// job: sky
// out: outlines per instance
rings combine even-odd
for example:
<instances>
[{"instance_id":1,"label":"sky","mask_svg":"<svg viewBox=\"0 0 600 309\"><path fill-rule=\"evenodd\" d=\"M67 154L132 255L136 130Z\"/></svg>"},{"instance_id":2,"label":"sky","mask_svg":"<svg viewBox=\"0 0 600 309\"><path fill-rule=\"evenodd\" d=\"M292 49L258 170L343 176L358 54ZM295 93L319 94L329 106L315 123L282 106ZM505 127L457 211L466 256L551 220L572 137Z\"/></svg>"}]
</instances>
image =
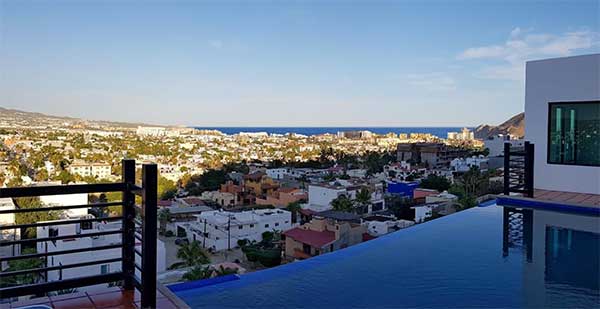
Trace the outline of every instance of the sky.
<instances>
[{"instance_id":1,"label":"sky","mask_svg":"<svg viewBox=\"0 0 600 309\"><path fill-rule=\"evenodd\" d=\"M596 53L600 52L600 1L440 1L100 1L0 0L0 106L55 115L101 120L140 122L170 125L215 126L472 126L480 124L498 124L523 111L525 62L529 60Z\"/></svg>"}]
</instances>

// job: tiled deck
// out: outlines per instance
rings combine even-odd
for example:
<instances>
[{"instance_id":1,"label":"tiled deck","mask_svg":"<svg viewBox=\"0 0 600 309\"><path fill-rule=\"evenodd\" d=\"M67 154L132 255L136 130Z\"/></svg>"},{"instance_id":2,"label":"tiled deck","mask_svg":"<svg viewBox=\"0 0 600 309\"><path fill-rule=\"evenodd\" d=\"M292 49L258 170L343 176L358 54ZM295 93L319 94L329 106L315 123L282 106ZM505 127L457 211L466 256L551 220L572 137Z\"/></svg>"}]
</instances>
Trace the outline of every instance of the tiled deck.
<instances>
[{"instance_id":1,"label":"tiled deck","mask_svg":"<svg viewBox=\"0 0 600 309\"><path fill-rule=\"evenodd\" d=\"M535 189L534 194L534 199L551 202L564 203L573 205L589 207L600 208L600 194L589 194L569 192L555 191L539 189Z\"/></svg>"},{"instance_id":2,"label":"tiled deck","mask_svg":"<svg viewBox=\"0 0 600 309\"><path fill-rule=\"evenodd\" d=\"M91 309L102 308L129 308L134 309L141 308L140 294L137 290L133 291L125 291L118 287L100 289L96 291L80 292L56 296L44 297L21 301L14 303L0 305L0 308L16 308L34 305L44 305L56 308L75 308L82 309L87 308ZM161 291L157 290L157 308L163 309L182 308L176 304L179 303L166 296Z\"/></svg>"}]
</instances>

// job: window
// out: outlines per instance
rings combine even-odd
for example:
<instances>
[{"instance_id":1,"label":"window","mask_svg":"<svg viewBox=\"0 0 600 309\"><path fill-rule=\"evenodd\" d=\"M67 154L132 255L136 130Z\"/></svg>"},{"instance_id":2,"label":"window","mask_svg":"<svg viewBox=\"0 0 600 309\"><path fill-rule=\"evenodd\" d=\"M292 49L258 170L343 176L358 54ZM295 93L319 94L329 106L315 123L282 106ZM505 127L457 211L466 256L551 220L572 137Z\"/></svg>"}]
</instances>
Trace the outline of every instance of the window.
<instances>
[{"instance_id":1,"label":"window","mask_svg":"<svg viewBox=\"0 0 600 309\"><path fill-rule=\"evenodd\" d=\"M250 224L250 228L253 228L254 226L254 224Z\"/></svg>"},{"instance_id":2,"label":"window","mask_svg":"<svg viewBox=\"0 0 600 309\"><path fill-rule=\"evenodd\" d=\"M59 236L59 233L58 228L56 228L50 227L49 230L49 237L55 237Z\"/></svg>"},{"instance_id":3,"label":"window","mask_svg":"<svg viewBox=\"0 0 600 309\"><path fill-rule=\"evenodd\" d=\"M550 164L580 165L591 166L600 166L600 101L592 101L590 102L562 102L549 104L548 143L548 154L547 159Z\"/></svg>"},{"instance_id":4,"label":"window","mask_svg":"<svg viewBox=\"0 0 600 309\"><path fill-rule=\"evenodd\" d=\"M110 272L110 265L108 264L104 264L100 266L100 268L101 274L106 274Z\"/></svg>"},{"instance_id":5,"label":"window","mask_svg":"<svg viewBox=\"0 0 600 309\"><path fill-rule=\"evenodd\" d=\"M239 225L239 228L240 230L243 229L243 225Z\"/></svg>"},{"instance_id":6,"label":"window","mask_svg":"<svg viewBox=\"0 0 600 309\"><path fill-rule=\"evenodd\" d=\"M81 229L84 230L88 230L92 229L92 222L82 222L80 225Z\"/></svg>"},{"instance_id":7,"label":"window","mask_svg":"<svg viewBox=\"0 0 600 309\"><path fill-rule=\"evenodd\" d=\"M269 226L269 224L265 224L265 228L268 228Z\"/></svg>"},{"instance_id":8,"label":"window","mask_svg":"<svg viewBox=\"0 0 600 309\"><path fill-rule=\"evenodd\" d=\"M275 223L275 226L279 226L279 223Z\"/></svg>"}]
</instances>

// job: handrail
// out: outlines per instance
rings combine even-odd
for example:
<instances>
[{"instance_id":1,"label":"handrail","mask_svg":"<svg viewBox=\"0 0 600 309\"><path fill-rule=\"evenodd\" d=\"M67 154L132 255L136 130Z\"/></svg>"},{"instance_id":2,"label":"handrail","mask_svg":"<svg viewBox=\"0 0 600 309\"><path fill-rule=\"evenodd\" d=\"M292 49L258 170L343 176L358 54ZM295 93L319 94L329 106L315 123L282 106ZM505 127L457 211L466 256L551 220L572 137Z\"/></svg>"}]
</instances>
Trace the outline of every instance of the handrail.
<instances>
[{"instance_id":1,"label":"handrail","mask_svg":"<svg viewBox=\"0 0 600 309\"><path fill-rule=\"evenodd\" d=\"M121 234L121 242L103 245L95 245L65 250L51 251L4 257L0 257L0 262L6 262L27 259L45 258L54 256L114 249L121 249L121 255L97 260L86 260L64 265L40 267L29 269L0 272L0 278L36 273L41 274L45 272L103 264L121 262L121 271L105 274L98 274L45 282L39 282L0 288L0 299L34 294L38 295L53 291L119 281L123 281L123 289L138 289L141 293L141 307L146 308L156 307L156 263L157 209L157 168L155 164L143 164L142 169L142 182L141 186L135 184L135 160L122 160L122 182L113 183L60 185L8 188L0 188L0 198L12 198L72 194L107 192L122 192L121 201L77 205L5 209L0 210L0 215L55 211L83 208L104 208L112 206L122 206L123 214L119 216L81 219L65 219L50 221L4 225L0 225L0 231L96 222L106 222L121 221L121 227L117 229L88 231L83 233L27 239L14 239L0 242L0 247L14 246L40 243L62 241L92 237ZM142 205L138 209L135 204L136 195L142 196ZM141 255L141 264L134 263L136 254ZM136 250L136 239L142 242L141 250ZM40 276L39 280L49 280L47 276ZM140 227L140 231L136 231L136 220Z\"/></svg>"},{"instance_id":2,"label":"handrail","mask_svg":"<svg viewBox=\"0 0 600 309\"><path fill-rule=\"evenodd\" d=\"M108 192L122 192L126 190L124 183L101 183L97 184L82 184L62 185L40 186L6 188L0 188L0 198L11 197L9 198L25 197L40 196L87 193Z\"/></svg>"},{"instance_id":3,"label":"handrail","mask_svg":"<svg viewBox=\"0 0 600 309\"><path fill-rule=\"evenodd\" d=\"M509 143L504 143L504 195L510 195L510 193L520 193L527 197L533 197L534 193L533 175L534 163L534 144L526 141L522 147L514 147Z\"/></svg>"}]
</instances>

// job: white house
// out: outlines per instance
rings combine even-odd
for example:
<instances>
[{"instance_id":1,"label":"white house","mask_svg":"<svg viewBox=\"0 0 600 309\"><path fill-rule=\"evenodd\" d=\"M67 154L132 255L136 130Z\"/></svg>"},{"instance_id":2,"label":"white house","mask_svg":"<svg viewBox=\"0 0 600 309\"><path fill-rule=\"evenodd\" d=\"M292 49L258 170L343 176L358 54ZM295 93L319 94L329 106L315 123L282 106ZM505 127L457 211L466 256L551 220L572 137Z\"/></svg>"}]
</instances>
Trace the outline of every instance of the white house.
<instances>
[{"instance_id":1,"label":"white house","mask_svg":"<svg viewBox=\"0 0 600 309\"><path fill-rule=\"evenodd\" d=\"M368 205L368 214L373 211L385 209L385 201L383 195L383 185L379 183L377 184L370 184L363 182L355 182L348 180L339 179L331 183L315 184L309 185L308 196L308 203L302 207L308 209L319 212L333 209L332 208L331 202L335 199L342 195L346 195L349 199L354 200L357 194L362 188L367 187L370 189L371 197L370 205Z\"/></svg>"},{"instance_id":2,"label":"white house","mask_svg":"<svg viewBox=\"0 0 600 309\"><path fill-rule=\"evenodd\" d=\"M279 209L261 209L240 212L218 211L208 211L196 216L197 220L190 222L178 224L178 228L185 230L189 241L199 241L202 246L213 251L218 251L236 247L238 240L246 239L252 241L258 241L262 240L262 233L269 231L285 231L292 228L291 217L291 212Z\"/></svg>"},{"instance_id":3,"label":"white house","mask_svg":"<svg viewBox=\"0 0 600 309\"><path fill-rule=\"evenodd\" d=\"M526 85L525 108L526 121L525 130L525 139L535 144L534 188L582 193L600 194L600 54L589 55L532 61L526 63Z\"/></svg>"},{"instance_id":4,"label":"white house","mask_svg":"<svg viewBox=\"0 0 600 309\"><path fill-rule=\"evenodd\" d=\"M362 220L362 225L367 226L367 232L372 236L378 237L389 233L397 231L401 229L409 227L415 224L415 222L407 220L398 220L392 216L379 216L373 216L367 217Z\"/></svg>"},{"instance_id":5,"label":"white house","mask_svg":"<svg viewBox=\"0 0 600 309\"><path fill-rule=\"evenodd\" d=\"M484 147L489 150L489 157L496 157L504 155L504 144L509 143L515 147L523 147L524 139L516 139L509 134L505 135L499 134L488 139L484 140Z\"/></svg>"},{"instance_id":6,"label":"white house","mask_svg":"<svg viewBox=\"0 0 600 309\"><path fill-rule=\"evenodd\" d=\"M280 180L282 179L289 173L287 168L273 168L269 169L266 169L266 175L273 179Z\"/></svg>"},{"instance_id":7,"label":"white house","mask_svg":"<svg viewBox=\"0 0 600 309\"><path fill-rule=\"evenodd\" d=\"M0 230L0 241L20 240L20 229L16 229L14 230ZM19 245L13 245L11 246L4 246L0 247L0 257L6 257L13 256L21 251L20 250ZM0 198L0 210L14 210L16 207L12 199L13 198ZM9 214L0 214L0 225L10 225L15 224L15 216L14 212ZM0 270L4 270L8 266L8 262L3 262L0 266Z\"/></svg>"},{"instance_id":8,"label":"white house","mask_svg":"<svg viewBox=\"0 0 600 309\"><path fill-rule=\"evenodd\" d=\"M482 171L488 171L488 165L489 159L481 155L479 156L474 156L466 158L457 158L453 159L450 163L450 168L455 172L463 173L469 171L471 167L476 167Z\"/></svg>"},{"instance_id":9,"label":"white house","mask_svg":"<svg viewBox=\"0 0 600 309\"><path fill-rule=\"evenodd\" d=\"M122 234L112 234L110 235L76 238L52 241L40 242L37 243L37 252L52 252L75 249L88 248L118 244L122 242ZM49 226L37 227L37 238L54 236L77 235L102 231L118 230L121 229L121 222L115 222L103 223L101 222L88 222L84 223L73 223ZM66 266L70 264L114 259L122 256L121 248L113 248L115 249L100 250L92 252L86 252L74 253L63 255L53 255L48 258L45 267L60 266ZM48 272L48 281L62 280L72 278L81 277L81 274L94 275L121 271L121 262L118 261L95 265L73 268L65 268ZM162 272L166 270L165 247L163 241L157 240L157 272ZM141 250L141 244L138 240L135 245ZM136 254L137 264L141 261L140 257ZM94 217L92 215L88 215L89 219Z\"/></svg>"}]
</instances>

